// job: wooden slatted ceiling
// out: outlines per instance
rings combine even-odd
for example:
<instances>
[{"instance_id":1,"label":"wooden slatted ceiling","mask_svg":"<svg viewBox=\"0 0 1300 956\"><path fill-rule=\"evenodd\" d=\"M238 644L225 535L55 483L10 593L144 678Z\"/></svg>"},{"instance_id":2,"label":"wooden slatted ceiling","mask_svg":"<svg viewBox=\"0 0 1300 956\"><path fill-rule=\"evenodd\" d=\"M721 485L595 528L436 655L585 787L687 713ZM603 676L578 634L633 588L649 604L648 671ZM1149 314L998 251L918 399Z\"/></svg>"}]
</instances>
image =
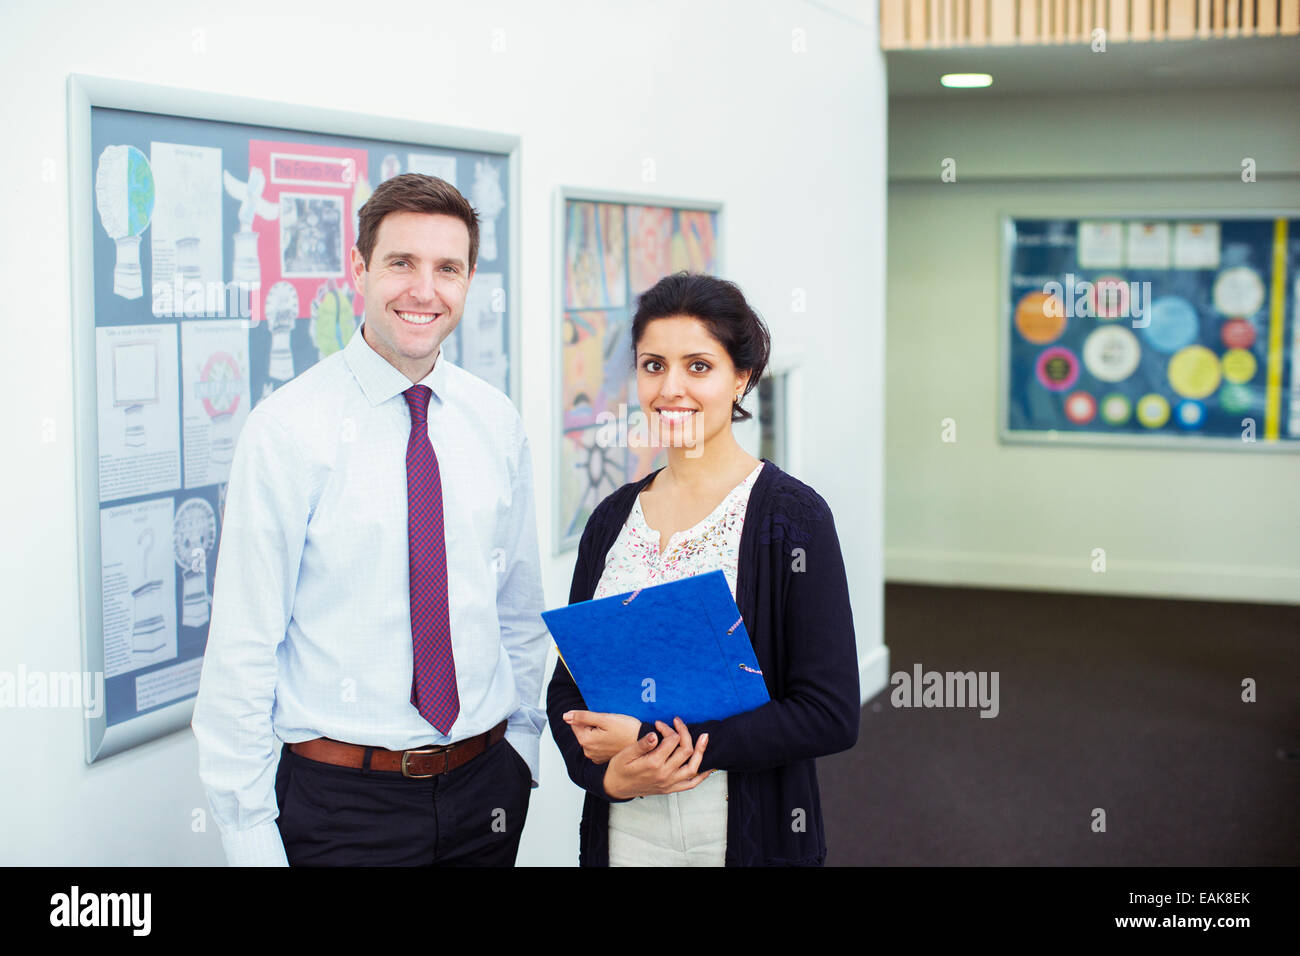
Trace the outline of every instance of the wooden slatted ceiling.
<instances>
[{"instance_id":1,"label":"wooden slatted ceiling","mask_svg":"<svg viewBox=\"0 0 1300 956\"><path fill-rule=\"evenodd\" d=\"M1144 42L1214 37L1300 35L1300 0L880 0L882 46L885 50L990 45L1033 45L1090 42L1095 28L1105 29L1107 42Z\"/></svg>"}]
</instances>

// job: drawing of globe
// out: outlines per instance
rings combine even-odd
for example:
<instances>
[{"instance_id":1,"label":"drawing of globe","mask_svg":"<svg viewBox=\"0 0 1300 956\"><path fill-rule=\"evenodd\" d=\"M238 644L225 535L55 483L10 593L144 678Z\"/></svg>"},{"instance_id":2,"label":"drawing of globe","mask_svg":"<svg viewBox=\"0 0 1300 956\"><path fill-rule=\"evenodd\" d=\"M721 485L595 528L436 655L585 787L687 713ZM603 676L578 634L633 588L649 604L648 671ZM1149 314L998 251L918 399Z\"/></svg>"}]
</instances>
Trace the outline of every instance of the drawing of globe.
<instances>
[{"instance_id":1,"label":"drawing of globe","mask_svg":"<svg viewBox=\"0 0 1300 956\"><path fill-rule=\"evenodd\" d=\"M104 149L98 162L95 187L97 204L105 230L112 239L141 235L150 222L156 199L154 178L148 161L144 154L134 146L112 145Z\"/></svg>"},{"instance_id":2,"label":"drawing of globe","mask_svg":"<svg viewBox=\"0 0 1300 956\"><path fill-rule=\"evenodd\" d=\"M155 203L155 185L150 165L141 151L134 147L128 147L128 181L127 185L128 203L128 235L140 235L150 222Z\"/></svg>"}]
</instances>

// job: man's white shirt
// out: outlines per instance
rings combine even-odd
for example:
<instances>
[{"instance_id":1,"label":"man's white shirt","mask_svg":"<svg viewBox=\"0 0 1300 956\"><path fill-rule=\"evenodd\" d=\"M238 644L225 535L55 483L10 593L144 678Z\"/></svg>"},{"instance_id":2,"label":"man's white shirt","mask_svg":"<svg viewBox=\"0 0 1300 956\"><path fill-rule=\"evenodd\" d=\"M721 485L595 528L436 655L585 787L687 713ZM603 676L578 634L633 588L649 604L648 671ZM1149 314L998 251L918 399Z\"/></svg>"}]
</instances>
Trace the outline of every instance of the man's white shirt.
<instances>
[{"instance_id":1,"label":"man's white shirt","mask_svg":"<svg viewBox=\"0 0 1300 956\"><path fill-rule=\"evenodd\" d=\"M404 392L412 383L366 343L359 328L343 350L324 359L264 399L250 414L238 440L229 481L215 581L208 643L192 726L199 744L200 772L231 865L285 865L274 783L281 741L292 743L320 737L395 750L450 743L480 734L508 717L507 741L524 757L537 781L539 738L546 716L538 706L549 635L539 615L543 607L529 448L518 413L507 396L441 357L422 383L432 390L427 427L440 472L448 571L450 627L461 710L448 736L441 735L410 704L413 664L409 595L406 454L411 425Z\"/></svg>"}]
</instances>

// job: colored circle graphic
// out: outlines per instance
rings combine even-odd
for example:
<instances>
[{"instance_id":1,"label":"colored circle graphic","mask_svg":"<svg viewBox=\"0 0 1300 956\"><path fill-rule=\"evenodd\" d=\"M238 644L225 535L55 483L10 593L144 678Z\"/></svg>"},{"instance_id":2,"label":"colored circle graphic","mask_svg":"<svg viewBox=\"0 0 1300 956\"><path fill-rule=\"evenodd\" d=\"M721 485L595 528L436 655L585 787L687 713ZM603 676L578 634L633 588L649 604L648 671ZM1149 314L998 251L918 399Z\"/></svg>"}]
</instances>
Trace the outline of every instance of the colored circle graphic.
<instances>
[{"instance_id":1,"label":"colored circle graphic","mask_svg":"<svg viewBox=\"0 0 1300 956\"><path fill-rule=\"evenodd\" d=\"M1173 353L1195 341L1199 326L1199 317L1194 307L1185 298L1169 295L1156 298L1150 305L1149 323L1143 330L1148 343L1159 351Z\"/></svg>"},{"instance_id":2,"label":"colored circle graphic","mask_svg":"<svg viewBox=\"0 0 1300 956\"><path fill-rule=\"evenodd\" d=\"M1103 398L1101 403L1100 412L1102 419L1108 424L1116 426L1125 424L1132 415L1132 404L1126 396L1120 393L1111 393Z\"/></svg>"},{"instance_id":3,"label":"colored circle graphic","mask_svg":"<svg viewBox=\"0 0 1300 956\"><path fill-rule=\"evenodd\" d=\"M1209 396L1219 387L1222 375L1218 359L1214 352L1202 345L1191 345L1181 350L1170 359L1168 371L1168 381L1176 393L1185 398L1199 399Z\"/></svg>"},{"instance_id":4,"label":"colored circle graphic","mask_svg":"<svg viewBox=\"0 0 1300 956\"><path fill-rule=\"evenodd\" d=\"M1230 414L1243 413L1251 409L1253 402L1253 395L1250 386L1235 384L1227 384L1220 391L1218 395L1220 406L1224 411Z\"/></svg>"},{"instance_id":5,"label":"colored circle graphic","mask_svg":"<svg viewBox=\"0 0 1300 956\"><path fill-rule=\"evenodd\" d=\"M1213 286L1212 296L1215 307L1220 313L1227 316L1248 318L1256 313L1263 304L1265 296L1265 286L1260 276L1254 269L1244 266L1227 269L1220 273Z\"/></svg>"},{"instance_id":6,"label":"colored circle graphic","mask_svg":"<svg viewBox=\"0 0 1300 956\"><path fill-rule=\"evenodd\" d=\"M231 415L237 410L242 396L243 376L239 362L223 350L212 354L202 368L197 386L197 393L209 417L214 418L223 415Z\"/></svg>"},{"instance_id":7,"label":"colored circle graphic","mask_svg":"<svg viewBox=\"0 0 1300 956\"><path fill-rule=\"evenodd\" d=\"M1161 427L1168 421L1170 414L1170 407L1168 402L1162 395L1151 393L1144 396L1137 402L1136 413L1138 421L1144 426L1152 429Z\"/></svg>"},{"instance_id":8,"label":"colored circle graphic","mask_svg":"<svg viewBox=\"0 0 1300 956\"><path fill-rule=\"evenodd\" d=\"M1039 382L1046 388L1053 391L1063 391L1071 387L1079 376L1079 361L1073 352L1063 347L1058 346L1043 350L1036 363L1036 374Z\"/></svg>"},{"instance_id":9,"label":"colored circle graphic","mask_svg":"<svg viewBox=\"0 0 1300 956\"><path fill-rule=\"evenodd\" d=\"M1016 306L1014 320L1016 327L1025 339L1034 344L1047 344L1055 340L1064 332L1067 322L1063 303L1058 297L1042 292L1032 292L1025 295Z\"/></svg>"},{"instance_id":10,"label":"colored circle graphic","mask_svg":"<svg viewBox=\"0 0 1300 956\"><path fill-rule=\"evenodd\" d=\"M1064 409L1066 417L1073 423L1079 425L1087 424L1095 417L1097 410L1097 403L1093 396L1087 392L1081 391L1073 393L1066 398Z\"/></svg>"},{"instance_id":11,"label":"colored circle graphic","mask_svg":"<svg viewBox=\"0 0 1300 956\"><path fill-rule=\"evenodd\" d=\"M1204 424L1206 416L1206 410L1203 402L1192 400L1182 400L1174 408L1174 419L1179 426L1185 430L1193 430L1199 428Z\"/></svg>"},{"instance_id":12,"label":"colored circle graphic","mask_svg":"<svg viewBox=\"0 0 1300 956\"><path fill-rule=\"evenodd\" d=\"M1256 330L1253 324L1246 319L1234 318L1225 322L1220 329L1221 337L1224 345L1229 348L1239 348L1248 349L1254 344L1256 337Z\"/></svg>"},{"instance_id":13,"label":"colored circle graphic","mask_svg":"<svg viewBox=\"0 0 1300 956\"><path fill-rule=\"evenodd\" d=\"M1128 283L1120 276L1101 276L1094 281L1090 297L1093 313L1099 320L1109 320L1128 315L1130 296Z\"/></svg>"},{"instance_id":14,"label":"colored circle graphic","mask_svg":"<svg viewBox=\"0 0 1300 956\"><path fill-rule=\"evenodd\" d=\"M1257 370L1257 362L1254 356L1250 351L1240 348L1228 349L1222 359L1222 369L1224 379L1233 384L1244 384L1253 378Z\"/></svg>"},{"instance_id":15,"label":"colored circle graphic","mask_svg":"<svg viewBox=\"0 0 1300 956\"><path fill-rule=\"evenodd\" d=\"M1083 363L1089 372L1100 381L1113 383L1122 381L1132 375L1138 366L1140 357L1140 345L1135 335L1123 325L1110 325L1097 328L1085 340L1082 350Z\"/></svg>"}]
</instances>

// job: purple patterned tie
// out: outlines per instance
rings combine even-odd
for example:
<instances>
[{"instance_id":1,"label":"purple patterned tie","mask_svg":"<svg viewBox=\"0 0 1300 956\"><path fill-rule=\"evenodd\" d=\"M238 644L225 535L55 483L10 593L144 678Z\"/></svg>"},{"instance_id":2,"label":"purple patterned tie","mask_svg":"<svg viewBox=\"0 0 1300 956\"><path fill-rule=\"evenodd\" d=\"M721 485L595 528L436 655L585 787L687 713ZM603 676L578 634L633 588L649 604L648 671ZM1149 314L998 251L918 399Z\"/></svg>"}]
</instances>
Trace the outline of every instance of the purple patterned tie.
<instances>
[{"instance_id":1,"label":"purple patterned tie","mask_svg":"<svg viewBox=\"0 0 1300 956\"><path fill-rule=\"evenodd\" d=\"M451 640L442 498L438 463L428 436L427 414L431 391L427 386L415 385L403 392L410 409L411 429L407 452L410 607L414 660L411 702L421 715L441 733L446 736L460 712Z\"/></svg>"}]
</instances>

